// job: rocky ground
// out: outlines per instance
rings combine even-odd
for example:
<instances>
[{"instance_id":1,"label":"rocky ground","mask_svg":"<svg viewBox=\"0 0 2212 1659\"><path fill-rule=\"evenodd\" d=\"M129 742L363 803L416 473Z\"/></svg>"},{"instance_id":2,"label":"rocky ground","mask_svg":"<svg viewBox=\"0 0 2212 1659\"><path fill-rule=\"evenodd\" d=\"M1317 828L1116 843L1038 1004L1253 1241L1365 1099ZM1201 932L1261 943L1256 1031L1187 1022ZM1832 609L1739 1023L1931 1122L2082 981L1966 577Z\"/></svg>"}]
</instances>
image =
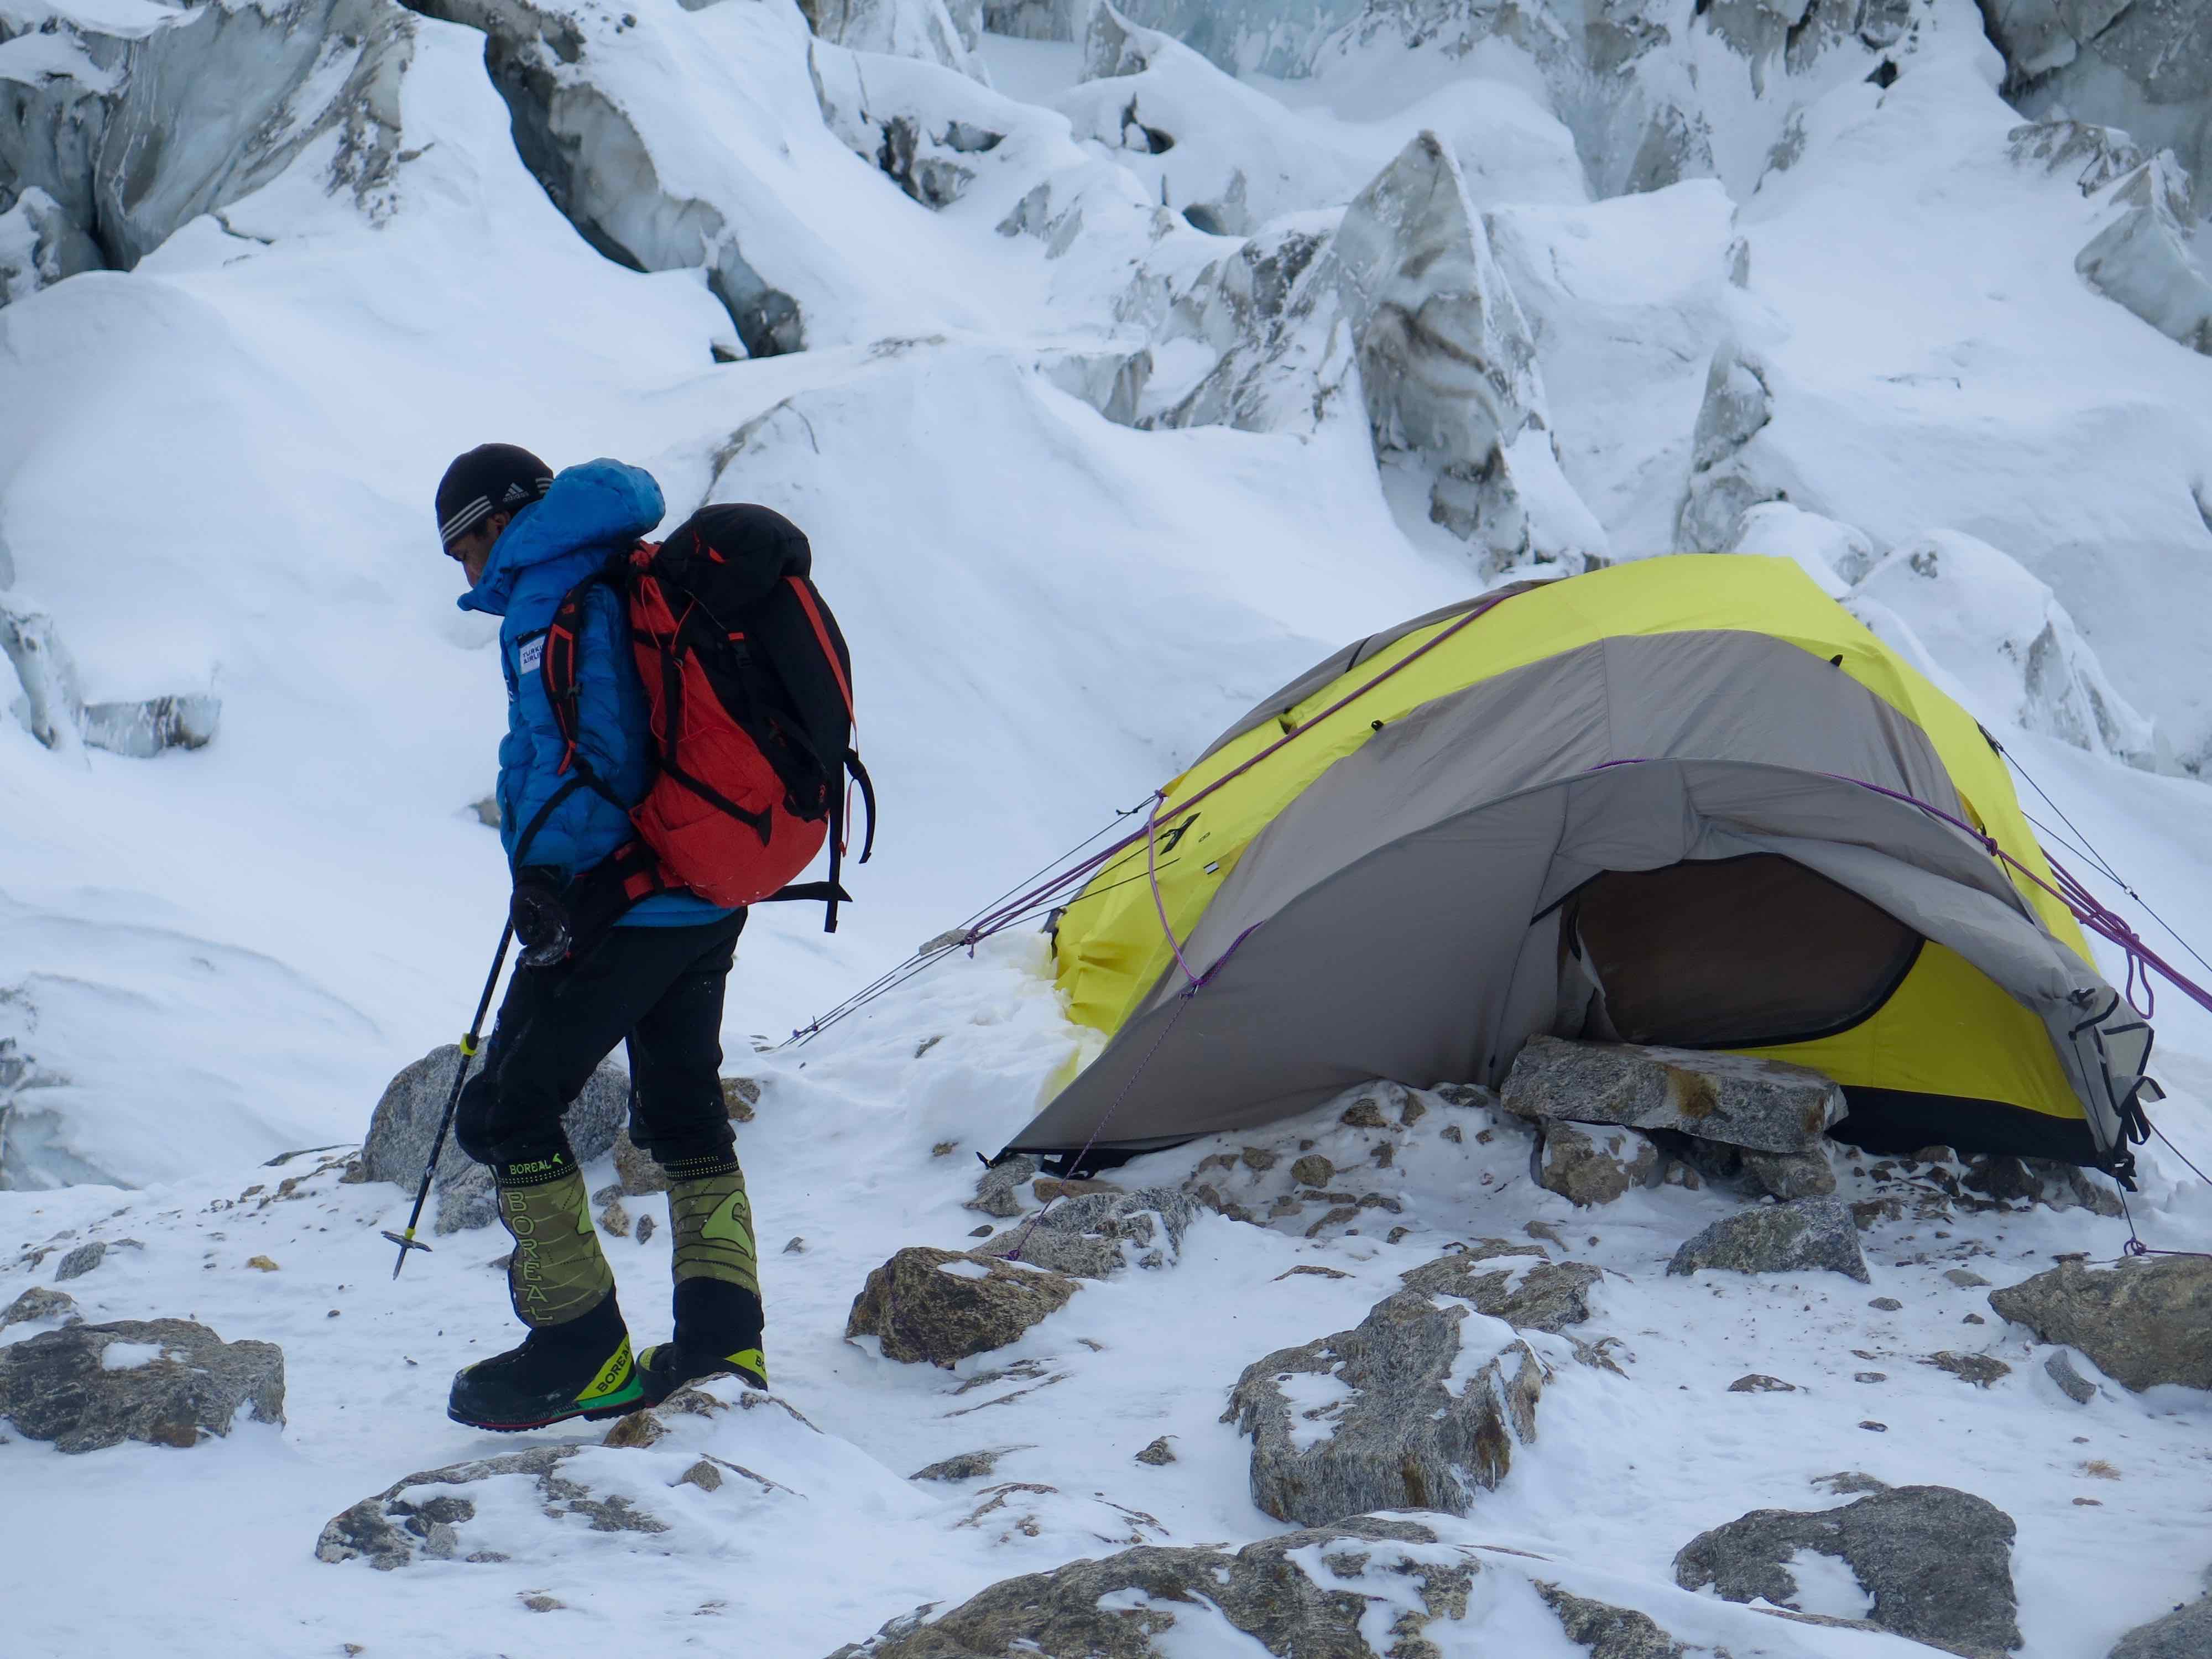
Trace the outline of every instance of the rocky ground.
<instances>
[{"instance_id":1,"label":"rocky ground","mask_svg":"<svg viewBox=\"0 0 2212 1659\"><path fill-rule=\"evenodd\" d=\"M392 1284L379 1228L403 1218L407 1195L342 1147L161 1200L46 1194L33 1237L1 1273L0 1397L9 1484L41 1493L36 1531L11 1522L10 1559L57 1572L76 1529L98 1524L161 1585L204 1580L225 1628L291 1651L392 1650L460 1628L471 1652L556 1638L678 1648L722 1628L788 1653L1229 1655L1243 1632L1273 1652L1664 1655L2189 1654L2199 1569L2188 1541L2204 1499L2212 1279L2184 1258L2111 1268L2123 1231L2098 1177L1987 1192L1990 1165L1813 1152L1833 1173L1833 1194L1784 1200L1633 1151L1615 1196L1583 1205L1541 1183L1549 1123L1476 1090L1359 1090L1302 1120L1144 1158L1091 1183L976 1168L951 1103L1006 1030L969 1024L899 1068L935 1111L903 1112L860 1080L884 1074L892 1034L834 1060L763 1060L730 1095L763 1220L775 1394L719 1383L623 1423L507 1440L455 1429L440 1413L452 1367L506 1339L496 1227L460 1226ZM1803 1264L1771 1226L1726 1262L1694 1265L1694 1240L1808 1205L1841 1213L1840 1257ZM608 1239L641 1340L652 1340L665 1235ZM1031 963L986 952L963 989L1037 1018ZM613 1148L595 1164L593 1187L641 1222L658 1200L622 1190ZM29 1640L60 1641L86 1614L58 1603L32 1613ZM2168 1234L2190 1224L2186 1188L2136 1202ZM123 1601L99 1628L154 1630L160 1608ZM219 1352L194 1390L170 1387L169 1370ZM378 1129L404 1121L398 1086Z\"/></svg>"}]
</instances>

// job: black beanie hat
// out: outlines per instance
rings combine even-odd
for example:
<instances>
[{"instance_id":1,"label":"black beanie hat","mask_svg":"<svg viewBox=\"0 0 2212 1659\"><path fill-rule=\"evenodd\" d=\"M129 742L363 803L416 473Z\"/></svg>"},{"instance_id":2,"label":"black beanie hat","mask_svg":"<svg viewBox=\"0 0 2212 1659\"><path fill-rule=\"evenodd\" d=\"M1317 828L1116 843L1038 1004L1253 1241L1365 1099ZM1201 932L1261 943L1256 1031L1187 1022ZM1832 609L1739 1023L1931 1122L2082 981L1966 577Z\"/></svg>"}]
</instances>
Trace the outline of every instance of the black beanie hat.
<instances>
[{"instance_id":1,"label":"black beanie hat","mask_svg":"<svg viewBox=\"0 0 2212 1659\"><path fill-rule=\"evenodd\" d=\"M551 470L537 456L516 445L492 443L480 446L458 457L448 467L438 488L434 503L442 546L450 549L453 542L495 511L512 512L542 497L552 482Z\"/></svg>"}]
</instances>

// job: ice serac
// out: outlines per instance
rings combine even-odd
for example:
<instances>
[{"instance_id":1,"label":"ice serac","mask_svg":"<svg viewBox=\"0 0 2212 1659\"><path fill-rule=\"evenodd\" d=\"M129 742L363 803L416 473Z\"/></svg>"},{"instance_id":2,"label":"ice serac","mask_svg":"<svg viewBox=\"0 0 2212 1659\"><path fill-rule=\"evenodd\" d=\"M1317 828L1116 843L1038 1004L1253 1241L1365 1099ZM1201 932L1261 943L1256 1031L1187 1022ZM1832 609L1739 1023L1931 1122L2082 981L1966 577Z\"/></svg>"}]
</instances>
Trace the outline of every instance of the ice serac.
<instances>
[{"instance_id":1,"label":"ice serac","mask_svg":"<svg viewBox=\"0 0 2212 1659\"><path fill-rule=\"evenodd\" d=\"M2172 149L2191 174L2212 179L2212 10L2192 0L1979 0L1989 38L2002 52L2006 64L2005 95L2021 112L2038 118L2058 114L2123 129L2147 150Z\"/></svg>"},{"instance_id":2,"label":"ice serac","mask_svg":"<svg viewBox=\"0 0 2212 1659\"><path fill-rule=\"evenodd\" d=\"M2195 254L2186 222L2189 181L2163 152L2135 170L2113 192L2112 201L2122 209L2118 216L2080 252L2075 268L2094 287L2171 338L2202 354L2212 356L2212 279Z\"/></svg>"},{"instance_id":3,"label":"ice serac","mask_svg":"<svg viewBox=\"0 0 2212 1659\"><path fill-rule=\"evenodd\" d=\"M801 0L800 9L817 38L853 49L933 63L988 83L988 76L977 51L981 44L982 14L978 0Z\"/></svg>"},{"instance_id":4,"label":"ice serac","mask_svg":"<svg viewBox=\"0 0 2212 1659\"><path fill-rule=\"evenodd\" d=\"M48 12L37 18L0 4L0 100L11 118L0 127L0 302L96 264L128 270L192 217L221 210L271 181L311 146L326 139L325 185L332 195L349 194L373 221L386 216L399 145L398 90L413 49L413 19L392 0L273 0L267 5L203 4L173 13L117 11L115 23ZM21 258L28 231L30 260Z\"/></svg>"},{"instance_id":5,"label":"ice serac","mask_svg":"<svg viewBox=\"0 0 2212 1659\"><path fill-rule=\"evenodd\" d=\"M1861 581L1851 597L1880 632L1886 623L1882 611L1905 623L1917 641L1962 684L1968 708L1984 720L2014 724L2147 770L2172 766L2153 721L2136 710L2118 691L2100 659L2052 590L2001 550L1961 532L1936 531L1894 550Z\"/></svg>"},{"instance_id":6,"label":"ice serac","mask_svg":"<svg viewBox=\"0 0 2212 1659\"><path fill-rule=\"evenodd\" d=\"M1331 244L1332 275L1352 337L1378 458L1410 450L1435 469L1430 517L1487 552L1492 569L1501 570L1528 557L1559 559L1604 551L1605 535L1560 472L1528 325L1491 252L1487 232L1468 198L1456 161L1433 132L1423 131L1351 203Z\"/></svg>"},{"instance_id":7,"label":"ice serac","mask_svg":"<svg viewBox=\"0 0 2212 1659\"><path fill-rule=\"evenodd\" d=\"M137 758L151 758L170 749L198 749L212 741L220 722L221 700L209 695L171 695L147 700L87 703L82 698L76 667L50 617L0 605L0 651L14 667L21 694L10 702L17 719L45 747L67 752L82 744Z\"/></svg>"}]
</instances>

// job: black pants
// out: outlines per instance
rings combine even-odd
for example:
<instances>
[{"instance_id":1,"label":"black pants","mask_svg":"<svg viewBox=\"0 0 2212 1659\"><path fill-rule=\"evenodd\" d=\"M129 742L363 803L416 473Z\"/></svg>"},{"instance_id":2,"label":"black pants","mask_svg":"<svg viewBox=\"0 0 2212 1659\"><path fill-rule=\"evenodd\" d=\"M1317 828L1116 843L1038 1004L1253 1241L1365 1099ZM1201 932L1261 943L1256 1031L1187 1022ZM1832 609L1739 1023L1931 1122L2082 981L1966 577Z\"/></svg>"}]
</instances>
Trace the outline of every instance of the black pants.
<instances>
[{"instance_id":1,"label":"black pants","mask_svg":"<svg viewBox=\"0 0 2212 1659\"><path fill-rule=\"evenodd\" d=\"M720 921L697 927L615 927L579 958L514 973L480 1070L465 1088L455 1118L456 1142L471 1158L496 1167L567 1149L562 1116L616 1043L627 1041L634 1088L631 1135L640 1147L664 1164L727 1160L735 1142L720 1089L720 1034L726 980L746 913L742 910Z\"/></svg>"}]
</instances>

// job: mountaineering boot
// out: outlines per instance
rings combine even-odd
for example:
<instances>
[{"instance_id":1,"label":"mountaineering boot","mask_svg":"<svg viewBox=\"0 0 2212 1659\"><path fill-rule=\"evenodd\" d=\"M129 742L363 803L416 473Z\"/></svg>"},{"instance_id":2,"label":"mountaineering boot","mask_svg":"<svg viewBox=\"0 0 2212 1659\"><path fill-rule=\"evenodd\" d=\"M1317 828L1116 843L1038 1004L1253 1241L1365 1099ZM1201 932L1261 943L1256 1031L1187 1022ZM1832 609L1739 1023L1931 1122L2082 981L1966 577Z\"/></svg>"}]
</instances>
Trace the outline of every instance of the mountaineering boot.
<instances>
[{"instance_id":1,"label":"mountaineering boot","mask_svg":"<svg viewBox=\"0 0 2212 1659\"><path fill-rule=\"evenodd\" d=\"M687 1382L719 1373L734 1373L751 1387L766 1389L769 1382L761 1345L764 1322L752 1221L742 1171L733 1154L665 1166L671 1179L669 1202L674 1239L672 1261L674 1336L670 1343L647 1349L637 1359L646 1401L655 1404Z\"/></svg>"},{"instance_id":2,"label":"mountaineering boot","mask_svg":"<svg viewBox=\"0 0 2212 1659\"><path fill-rule=\"evenodd\" d=\"M494 1165L501 1219L516 1242L508 1268L511 1300L530 1334L518 1347L459 1371L449 1398L448 1417L470 1425L501 1431L540 1427L575 1417L595 1419L622 1414L640 1404L644 1394L608 1267L592 1223L585 1183L566 1146L549 1156Z\"/></svg>"}]
</instances>

